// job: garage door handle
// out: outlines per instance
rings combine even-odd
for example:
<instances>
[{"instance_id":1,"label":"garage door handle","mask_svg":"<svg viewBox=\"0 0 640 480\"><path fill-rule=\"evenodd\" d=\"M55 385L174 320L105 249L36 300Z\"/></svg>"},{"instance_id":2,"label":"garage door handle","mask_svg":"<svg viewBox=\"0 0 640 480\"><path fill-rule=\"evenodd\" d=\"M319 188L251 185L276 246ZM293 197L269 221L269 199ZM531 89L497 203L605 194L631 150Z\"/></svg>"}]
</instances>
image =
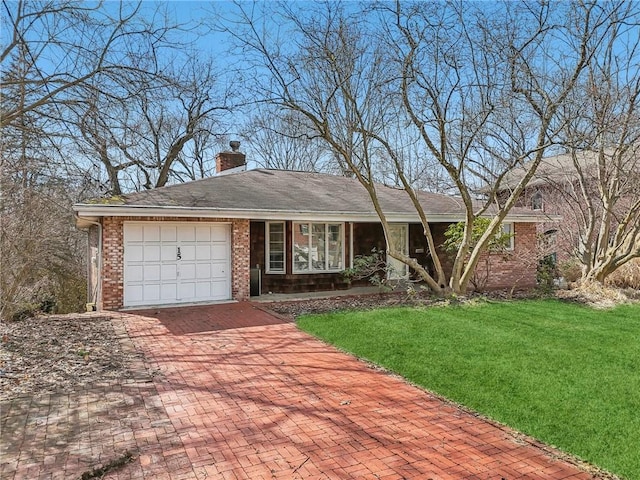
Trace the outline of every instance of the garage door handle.
<instances>
[{"instance_id":1,"label":"garage door handle","mask_svg":"<svg viewBox=\"0 0 640 480\"><path fill-rule=\"evenodd\" d=\"M180 247L177 247L177 260L181 260L182 256L181 258L181 252Z\"/></svg>"}]
</instances>

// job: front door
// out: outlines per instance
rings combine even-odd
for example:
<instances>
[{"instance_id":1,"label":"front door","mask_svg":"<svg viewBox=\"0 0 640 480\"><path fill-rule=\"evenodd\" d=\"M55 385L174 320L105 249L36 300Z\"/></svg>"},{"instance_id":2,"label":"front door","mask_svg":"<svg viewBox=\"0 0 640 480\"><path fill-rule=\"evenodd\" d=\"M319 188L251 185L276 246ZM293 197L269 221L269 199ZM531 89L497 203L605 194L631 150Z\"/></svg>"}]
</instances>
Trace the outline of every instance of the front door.
<instances>
[{"instance_id":1,"label":"front door","mask_svg":"<svg viewBox=\"0 0 640 480\"><path fill-rule=\"evenodd\" d=\"M405 255L408 255L408 224L389 224L390 246L396 251ZM388 279L394 280L403 279L408 277L408 267L406 264L388 256L387 263L389 269L387 273Z\"/></svg>"}]
</instances>

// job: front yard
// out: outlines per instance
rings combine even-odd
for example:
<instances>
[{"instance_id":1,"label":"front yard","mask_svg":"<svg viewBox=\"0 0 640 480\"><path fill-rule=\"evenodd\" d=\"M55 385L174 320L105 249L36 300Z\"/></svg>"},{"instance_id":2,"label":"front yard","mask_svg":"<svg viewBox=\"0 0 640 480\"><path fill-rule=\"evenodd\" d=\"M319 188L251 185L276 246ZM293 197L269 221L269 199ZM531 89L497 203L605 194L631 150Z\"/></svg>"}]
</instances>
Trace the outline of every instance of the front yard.
<instances>
[{"instance_id":1,"label":"front yard","mask_svg":"<svg viewBox=\"0 0 640 480\"><path fill-rule=\"evenodd\" d=\"M599 310L555 300L528 300L512 302L493 302L441 307L391 308L360 312L332 313L300 317L298 321L300 328L360 357L382 366L425 388L628 479L640 479L640 305L625 305L609 310Z\"/></svg>"}]
</instances>

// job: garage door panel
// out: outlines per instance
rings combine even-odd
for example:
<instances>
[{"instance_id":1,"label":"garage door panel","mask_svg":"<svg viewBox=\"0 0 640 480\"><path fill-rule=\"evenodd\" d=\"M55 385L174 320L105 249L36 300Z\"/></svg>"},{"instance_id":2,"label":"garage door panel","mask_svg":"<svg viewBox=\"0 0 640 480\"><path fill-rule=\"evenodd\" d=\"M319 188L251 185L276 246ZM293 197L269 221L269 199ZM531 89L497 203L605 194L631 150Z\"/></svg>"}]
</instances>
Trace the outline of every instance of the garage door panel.
<instances>
[{"instance_id":1,"label":"garage door panel","mask_svg":"<svg viewBox=\"0 0 640 480\"><path fill-rule=\"evenodd\" d=\"M195 279L196 277L196 263L188 263L180 262L180 273L181 281L183 282Z\"/></svg>"},{"instance_id":2,"label":"garage door panel","mask_svg":"<svg viewBox=\"0 0 640 480\"><path fill-rule=\"evenodd\" d=\"M164 283L160 286L159 290L162 296L157 300L160 303L175 303L175 299L177 299L178 287L178 283ZM167 302L167 299L172 299L172 302Z\"/></svg>"},{"instance_id":3,"label":"garage door panel","mask_svg":"<svg viewBox=\"0 0 640 480\"><path fill-rule=\"evenodd\" d=\"M195 296L195 282L181 282L179 286L178 295L179 300L188 300L186 299L192 300Z\"/></svg>"},{"instance_id":4,"label":"garage door panel","mask_svg":"<svg viewBox=\"0 0 640 480\"><path fill-rule=\"evenodd\" d=\"M136 304L144 301L144 295L142 283L138 285L128 285L126 291L127 297L126 301L130 304Z\"/></svg>"},{"instance_id":5,"label":"garage door panel","mask_svg":"<svg viewBox=\"0 0 640 480\"><path fill-rule=\"evenodd\" d=\"M161 238L162 242L177 242L177 226L166 225L161 227Z\"/></svg>"},{"instance_id":6,"label":"garage door panel","mask_svg":"<svg viewBox=\"0 0 640 480\"><path fill-rule=\"evenodd\" d=\"M127 232L127 241L132 242L142 242L144 239L144 229L143 225L128 225Z\"/></svg>"},{"instance_id":7,"label":"garage door panel","mask_svg":"<svg viewBox=\"0 0 640 480\"><path fill-rule=\"evenodd\" d=\"M197 245L196 248L196 260L201 261L206 261L211 260L211 247L208 243L204 245Z\"/></svg>"},{"instance_id":8,"label":"garage door panel","mask_svg":"<svg viewBox=\"0 0 640 480\"><path fill-rule=\"evenodd\" d=\"M160 260L163 262L171 262L177 260L177 251L178 247L174 244L168 244L170 245L163 244L161 247L161 256Z\"/></svg>"},{"instance_id":9,"label":"garage door panel","mask_svg":"<svg viewBox=\"0 0 640 480\"><path fill-rule=\"evenodd\" d=\"M211 229L211 241L216 242L228 242L228 237L229 237L228 233L229 231L227 226L218 225L220 226L213 226Z\"/></svg>"},{"instance_id":10,"label":"garage door panel","mask_svg":"<svg viewBox=\"0 0 640 480\"><path fill-rule=\"evenodd\" d=\"M178 268L177 264L162 264L159 268L160 274L158 280L162 280L164 282L170 281L171 282L176 282L178 278Z\"/></svg>"},{"instance_id":11,"label":"garage door panel","mask_svg":"<svg viewBox=\"0 0 640 480\"><path fill-rule=\"evenodd\" d=\"M159 242L161 238L161 228L157 225L144 225L143 230L144 231L143 238L143 242Z\"/></svg>"},{"instance_id":12,"label":"garage door panel","mask_svg":"<svg viewBox=\"0 0 640 480\"><path fill-rule=\"evenodd\" d=\"M160 289L161 285L157 283L144 283L143 286L143 300L146 302L157 302L161 299L160 293Z\"/></svg>"},{"instance_id":13,"label":"garage door panel","mask_svg":"<svg viewBox=\"0 0 640 480\"><path fill-rule=\"evenodd\" d=\"M130 265L128 269L128 280L131 282L140 282L144 280L144 269L143 265Z\"/></svg>"},{"instance_id":14,"label":"garage door panel","mask_svg":"<svg viewBox=\"0 0 640 480\"><path fill-rule=\"evenodd\" d=\"M193 245L184 245L183 243L180 247L181 251L181 262L190 262L195 260L196 258L196 247Z\"/></svg>"},{"instance_id":15,"label":"garage door panel","mask_svg":"<svg viewBox=\"0 0 640 480\"><path fill-rule=\"evenodd\" d=\"M199 279L199 280L212 278L212 268L211 264L205 263L201 263L203 264L197 264L195 267L195 278Z\"/></svg>"},{"instance_id":16,"label":"garage door panel","mask_svg":"<svg viewBox=\"0 0 640 480\"><path fill-rule=\"evenodd\" d=\"M230 226L226 224L142 224L126 222L124 228L125 251L124 294L124 306L172 304L229 299L231 295L230 266L231 257L230 238Z\"/></svg>"},{"instance_id":17,"label":"garage door panel","mask_svg":"<svg viewBox=\"0 0 640 480\"><path fill-rule=\"evenodd\" d=\"M194 225L183 225L178 227L178 242L193 242L196 240L195 229Z\"/></svg>"},{"instance_id":18,"label":"garage door panel","mask_svg":"<svg viewBox=\"0 0 640 480\"><path fill-rule=\"evenodd\" d=\"M229 285L225 280L224 282L211 282L212 292L212 297L216 299L224 299L228 297L228 291Z\"/></svg>"},{"instance_id":19,"label":"garage door panel","mask_svg":"<svg viewBox=\"0 0 640 480\"><path fill-rule=\"evenodd\" d=\"M207 242L207 243L211 241L212 234L211 230L216 227L206 227L198 226L200 227L196 227L195 236L196 241L199 242Z\"/></svg>"},{"instance_id":20,"label":"garage door panel","mask_svg":"<svg viewBox=\"0 0 640 480\"><path fill-rule=\"evenodd\" d=\"M161 264L146 264L142 266L143 270L143 276L142 281L147 282L159 282L161 279Z\"/></svg>"},{"instance_id":21,"label":"garage door panel","mask_svg":"<svg viewBox=\"0 0 640 480\"><path fill-rule=\"evenodd\" d=\"M208 282L200 282L196 283L196 290L195 294L197 298L211 298L212 294L211 293L211 282L207 281Z\"/></svg>"},{"instance_id":22,"label":"garage door panel","mask_svg":"<svg viewBox=\"0 0 640 480\"><path fill-rule=\"evenodd\" d=\"M221 261L218 261L211 263L211 277L214 278L219 278L224 277L226 278L228 276L227 267L226 263L220 262Z\"/></svg>"},{"instance_id":23,"label":"garage door panel","mask_svg":"<svg viewBox=\"0 0 640 480\"><path fill-rule=\"evenodd\" d=\"M157 262L161 260L161 246L158 244L145 244L143 247L143 256L142 260L145 262Z\"/></svg>"},{"instance_id":24,"label":"garage door panel","mask_svg":"<svg viewBox=\"0 0 640 480\"><path fill-rule=\"evenodd\" d=\"M144 246L141 244L129 244L125 249L126 257L134 261L142 261L144 257Z\"/></svg>"},{"instance_id":25,"label":"garage door panel","mask_svg":"<svg viewBox=\"0 0 640 480\"><path fill-rule=\"evenodd\" d=\"M227 245L219 244L213 244L211 247L211 258L215 260L225 260L227 259L228 251L228 247Z\"/></svg>"}]
</instances>

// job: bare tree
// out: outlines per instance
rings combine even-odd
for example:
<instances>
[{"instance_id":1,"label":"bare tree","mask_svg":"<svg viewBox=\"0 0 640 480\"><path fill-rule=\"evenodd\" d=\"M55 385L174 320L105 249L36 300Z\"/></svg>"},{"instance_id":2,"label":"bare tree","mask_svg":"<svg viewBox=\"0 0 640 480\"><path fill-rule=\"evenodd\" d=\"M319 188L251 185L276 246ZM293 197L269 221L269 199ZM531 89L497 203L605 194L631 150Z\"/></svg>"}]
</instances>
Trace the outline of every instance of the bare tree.
<instances>
[{"instance_id":1,"label":"bare tree","mask_svg":"<svg viewBox=\"0 0 640 480\"><path fill-rule=\"evenodd\" d=\"M577 235L574 242L578 259L582 266L582 282L604 282L609 275L634 258L640 257L640 72L637 67L640 56L640 38L632 25L639 25L640 11L635 3L628 3L618 16L636 20L617 23L610 31L598 54L588 68L588 76L582 81L564 110L564 127L561 140L567 148L572 160L573 172L561 179L550 177L545 180L555 187L555 195L565 207L563 213Z\"/></svg>"},{"instance_id":2,"label":"bare tree","mask_svg":"<svg viewBox=\"0 0 640 480\"><path fill-rule=\"evenodd\" d=\"M295 11L291 5L282 5L280 13L292 30L284 33L289 41L285 44L268 37L273 31L260 29L261 20L254 11L239 4L239 23L229 30L245 47L255 52L256 80L266 72L270 74L269 81L255 84L264 89L260 93L275 105L306 118L316 137L322 139L340 164L346 166L368 192L387 239L391 238L389 223L376 193L376 163L386 146L381 140L387 127L397 124L398 114L393 95L394 87L390 81L394 74L385 60L382 45L369 39L364 24L358 21L359 11L350 17L340 5L327 3L303 13ZM435 279L417 262L389 248L388 254L395 258L406 260L434 290L440 290L445 281L445 276L436 254L434 258L437 275ZM425 219L425 233L434 252L435 246ZM297 48L288 48L293 43Z\"/></svg>"},{"instance_id":3,"label":"bare tree","mask_svg":"<svg viewBox=\"0 0 640 480\"><path fill-rule=\"evenodd\" d=\"M96 89L88 89L83 103L74 108L75 118L71 121L81 133L77 142L81 153L106 174L109 192L113 195L120 195L127 190L149 189L163 186L172 180L193 179L208 175L213 170L214 158L211 149L224 134L220 113L229 111L231 92L222 90L212 62L203 63L190 56L179 71L175 67L177 60L170 59L161 76L125 76L125 82L120 81L109 95L95 95ZM107 79L97 78L105 84Z\"/></svg>"},{"instance_id":4,"label":"bare tree","mask_svg":"<svg viewBox=\"0 0 640 480\"><path fill-rule=\"evenodd\" d=\"M4 85L0 102L2 112L21 112L13 120L2 125L0 139L0 262L0 319L15 318L41 308L77 309L83 301L84 291L82 252L79 235L71 228L72 222L69 206L81 187L62 180L65 170L61 150L65 140L64 132L52 131L52 120L59 112L51 105L41 105L38 111L24 107L34 102L34 92L21 80L31 68L31 60L25 48L20 45L2 73Z\"/></svg>"},{"instance_id":5,"label":"bare tree","mask_svg":"<svg viewBox=\"0 0 640 480\"><path fill-rule=\"evenodd\" d=\"M114 4L107 8L103 2L91 4L69 0L59 2L47 1L23 1L11 2L2 0L2 21L7 40L0 49L0 62L5 67L20 56L28 67L20 77L3 75L0 88L4 90L18 84L25 90L27 100L21 105L4 105L0 126L11 124L28 112L37 112L49 106L59 106L77 101L77 88L88 87L97 75L119 76L124 72L159 73L155 71L143 71L138 64L142 58L156 58L157 49L171 44L175 39L168 37L177 27L158 22L160 11L148 21L140 14L143 7L142 1L134 5ZM144 65L153 65L153 62L145 61Z\"/></svg>"},{"instance_id":6,"label":"bare tree","mask_svg":"<svg viewBox=\"0 0 640 480\"><path fill-rule=\"evenodd\" d=\"M80 235L71 228L72 220L69 207L81 187L63 179L64 171L60 150L64 137L48 134L50 120L32 111L25 111L11 126L5 125L0 136L0 281L0 319L17 318L39 309L75 310L83 303L84 291L82 252L80 245ZM29 93L22 84L17 83L3 90L2 108L19 108L29 102ZM19 58L11 64L10 75L21 76L25 64Z\"/></svg>"},{"instance_id":7,"label":"bare tree","mask_svg":"<svg viewBox=\"0 0 640 480\"><path fill-rule=\"evenodd\" d=\"M558 113L611 25L620 19L611 15L621 9L620 4L499 4L488 9L464 2L380 4L372 17L354 7L329 2L296 12L292 5L281 5L279 12L288 31L262 28L264 20L255 6L238 5L239 20L229 31L252 56L259 93L275 105L305 116L316 133L367 189L386 236L390 239L388 222L376 194L375 181L383 157L416 208L434 264L433 277L412 258L395 250L388 240L388 255L409 265L434 291L443 292L446 278L428 221L406 167L407 149L416 137L420 139L426 162L441 166L466 208L466 227L448 284L454 292L465 292L479 260L536 169L560 127ZM526 162L528 171L506 198L497 196L503 176L511 169ZM471 228L476 217L491 215L491 223L477 243L472 243ZM475 201L477 187L490 183L491 193L485 202Z\"/></svg>"},{"instance_id":8,"label":"bare tree","mask_svg":"<svg viewBox=\"0 0 640 480\"><path fill-rule=\"evenodd\" d=\"M446 170L465 206L466 216L463 240L454 261L450 284L454 291L464 292L475 271L478 262L536 170L557 129L558 112L593 56L593 50L614 20L611 11L593 4L579 5L542 4L536 5L502 5L495 9L477 10L472 4L450 3L444 8L434 5L417 5L404 9L397 2L393 19L401 34L400 40L394 41L401 64L401 90L405 109L429 151ZM527 171L508 196L499 197L501 179L513 168L526 161ZM472 240L472 228L476 217L492 213L493 218L485 233L475 244ZM474 193L479 183L488 179L493 187L486 203L474 202ZM560 40L566 46L560 53L556 47Z\"/></svg>"},{"instance_id":9,"label":"bare tree","mask_svg":"<svg viewBox=\"0 0 640 480\"><path fill-rule=\"evenodd\" d=\"M190 66L176 75L168 71L161 58L172 64L169 54L186 47L184 28L167 21L161 6L137 3L58 1L29 1L3 1L0 5L3 36L0 48L0 90L0 135L2 151L0 159L0 313L4 318L22 309L30 310L55 301L62 310L78 310L84 286L83 255L78 234L74 229L70 206L80 198L96 195L99 186L93 177L92 165L73 146L74 140L82 137L79 118L103 137L85 132L92 141L93 153L101 164L115 141L127 146L136 140L121 129L123 118L136 119L140 134L155 132L166 153L135 160L149 169L149 184L165 184L171 176L186 143L204 130L213 129L204 120L217 104L211 86L202 83L212 79L213 72L201 71L188 62L175 64ZM121 157L112 160L110 176L118 181L118 173L126 170ZM172 96L164 96L161 107L154 103L153 90L160 96L169 85ZM119 102L120 109L99 110L107 103L112 106ZM145 111L141 102L147 100Z\"/></svg>"},{"instance_id":10,"label":"bare tree","mask_svg":"<svg viewBox=\"0 0 640 480\"><path fill-rule=\"evenodd\" d=\"M333 160L324 143L317 136L305 117L289 110L279 111L262 106L254 116L242 135L244 142L253 153L253 157L258 165L265 168L319 172L329 172L336 169Z\"/></svg>"}]
</instances>

